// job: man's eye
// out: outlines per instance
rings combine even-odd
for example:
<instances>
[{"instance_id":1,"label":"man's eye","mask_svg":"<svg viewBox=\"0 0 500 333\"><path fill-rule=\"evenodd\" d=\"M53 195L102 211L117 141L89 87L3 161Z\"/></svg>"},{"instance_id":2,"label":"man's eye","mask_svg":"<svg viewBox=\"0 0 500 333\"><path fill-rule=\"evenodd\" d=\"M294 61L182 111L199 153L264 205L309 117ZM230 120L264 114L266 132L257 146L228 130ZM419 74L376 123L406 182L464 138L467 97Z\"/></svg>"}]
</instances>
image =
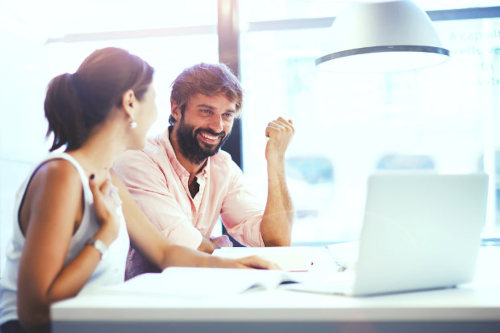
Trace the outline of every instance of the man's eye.
<instances>
[{"instance_id":1,"label":"man's eye","mask_svg":"<svg viewBox=\"0 0 500 333\"><path fill-rule=\"evenodd\" d=\"M232 113L224 113L223 116L224 118L229 119L230 119L234 118L234 114Z\"/></svg>"},{"instance_id":2,"label":"man's eye","mask_svg":"<svg viewBox=\"0 0 500 333\"><path fill-rule=\"evenodd\" d=\"M200 109L201 112L207 114L211 114L212 111L208 109Z\"/></svg>"}]
</instances>

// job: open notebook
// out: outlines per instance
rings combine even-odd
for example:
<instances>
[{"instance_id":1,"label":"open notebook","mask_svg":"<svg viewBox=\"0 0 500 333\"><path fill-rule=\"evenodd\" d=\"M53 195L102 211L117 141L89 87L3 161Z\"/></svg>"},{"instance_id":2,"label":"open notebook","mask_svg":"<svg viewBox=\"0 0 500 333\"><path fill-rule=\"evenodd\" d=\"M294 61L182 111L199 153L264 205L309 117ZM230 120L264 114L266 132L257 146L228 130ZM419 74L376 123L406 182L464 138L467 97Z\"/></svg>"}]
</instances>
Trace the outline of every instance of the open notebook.
<instances>
[{"instance_id":1,"label":"open notebook","mask_svg":"<svg viewBox=\"0 0 500 333\"><path fill-rule=\"evenodd\" d=\"M168 267L161 273L148 273L137 276L119 285L115 285L103 288L98 291L102 293L139 294L145 296L162 296L186 298L210 298L234 295L254 291L277 288L284 285L301 281L300 275L276 270L229 269L219 268Z\"/></svg>"},{"instance_id":2,"label":"open notebook","mask_svg":"<svg viewBox=\"0 0 500 333\"><path fill-rule=\"evenodd\" d=\"M293 246L289 247L228 247L217 249L213 252L213 255L228 258L240 258L255 255L279 265L282 270L290 272L305 272L317 269L325 265L329 265L330 266L335 264L327 248L323 247L297 246Z\"/></svg>"}]
</instances>

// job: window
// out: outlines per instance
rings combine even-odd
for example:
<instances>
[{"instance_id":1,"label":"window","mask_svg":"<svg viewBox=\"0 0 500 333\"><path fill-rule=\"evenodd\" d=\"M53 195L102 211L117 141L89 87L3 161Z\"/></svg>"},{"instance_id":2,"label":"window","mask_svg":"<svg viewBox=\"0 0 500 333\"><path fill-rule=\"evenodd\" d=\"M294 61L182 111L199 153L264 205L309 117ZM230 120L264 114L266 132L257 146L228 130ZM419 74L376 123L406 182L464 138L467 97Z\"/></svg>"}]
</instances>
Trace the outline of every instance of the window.
<instances>
[{"instance_id":1,"label":"window","mask_svg":"<svg viewBox=\"0 0 500 333\"><path fill-rule=\"evenodd\" d=\"M96 0L76 1L50 0L42 2L29 2L30 11L26 10L26 1L4 1L0 3L0 40L2 44L2 53L0 91L2 120L0 138L0 277L5 258L5 247L11 234L15 193L35 162L47 154L50 142L44 140L47 127L43 109L46 87L51 77L66 72L74 72L85 57L98 48L110 46L122 47L150 62L155 69L154 85L157 93L158 119L148 134L155 135L166 129L170 112L170 85L177 75L185 68L199 62L218 62L217 19L217 0L191 0L175 3L147 0L140 2L125 0L100 1Z\"/></svg>"},{"instance_id":2,"label":"window","mask_svg":"<svg viewBox=\"0 0 500 333\"><path fill-rule=\"evenodd\" d=\"M434 21L444 45L451 50L451 59L446 64L425 70L386 74L336 74L320 72L314 65L314 60L322 54L329 27L324 18L338 14L338 3L321 1L280 1L266 6L268 22L258 20L260 12L255 11L255 1L241 1L243 31L241 35L241 78L246 96L242 119L244 170L257 190L267 187L264 151L266 140L263 134L266 123L280 115L294 120L296 134L287 154L288 183L296 210L296 218L292 239L294 243L315 242L327 242L356 239L361 225L367 176L382 167L431 169L443 173L464 173L485 170L490 174L491 182L485 235L493 235L500 227L500 215L495 206L496 180L494 152L500 148L500 89L500 18L483 18ZM311 177L297 177L297 166L303 172L321 173L325 164L329 164L334 176L320 183ZM449 1L421 1L424 8L434 10L457 8L460 3ZM490 2L469 1L468 6L494 5ZM297 161L307 161L298 166ZM484 157L484 164L477 164ZM324 162L308 164L320 160Z\"/></svg>"},{"instance_id":3,"label":"window","mask_svg":"<svg viewBox=\"0 0 500 333\"><path fill-rule=\"evenodd\" d=\"M332 20L347 1L311 0L239 0L240 16L240 67L245 96L242 124L244 171L255 190L265 197L267 184L264 151L266 140L263 134L267 122L281 115L294 120L297 131L287 156L288 183L295 203L297 215L292 237L295 243L355 239L360 226L366 176L379 168L430 168L439 172L470 172L485 170L492 176L485 235L494 235L500 224L495 195L500 192L499 159L495 157L500 149L500 93L498 89L500 77L500 16L474 19L437 20L435 24L444 43L452 52L452 59L445 65L424 71L381 75L329 75L317 71L313 61L323 53L323 44ZM20 0L0 2L0 39L3 47L0 68L1 123L0 139L0 267L3 266L5 245L12 228L14 194L34 163L46 154L50 142L45 141L46 122L43 115L43 100L47 83L54 76L63 72L73 72L86 55L96 48L107 46L123 47L147 60L154 66L159 116L149 135L164 131L168 121L170 83L183 68L201 61L218 62L217 0L189 0L174 3L145 0L139 4L130 0L78 1L51 0L38 2ZM431 11L449 10L452 15L456 9L500 5L500 0L420 0L421 7Z\"/></svg>"}]
</instances>

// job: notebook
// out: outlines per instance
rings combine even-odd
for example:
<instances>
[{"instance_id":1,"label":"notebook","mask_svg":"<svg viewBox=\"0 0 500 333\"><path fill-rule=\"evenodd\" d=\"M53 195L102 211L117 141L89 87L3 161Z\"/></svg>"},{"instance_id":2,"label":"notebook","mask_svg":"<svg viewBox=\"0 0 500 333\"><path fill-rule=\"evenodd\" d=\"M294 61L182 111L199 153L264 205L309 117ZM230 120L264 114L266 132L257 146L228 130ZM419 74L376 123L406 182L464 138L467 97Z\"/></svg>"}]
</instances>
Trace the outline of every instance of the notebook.
<instances>
[{"instance_id":1,"label":"notebook","mask_svg":"<svg viewBox=\"0 0 500 333\"><path fill-rule=\"evenodd\" d=\"M428 289L452 287L472 280L474 275L477 257L480 245L480 235L485 220L488 183L488 176L484 174L445 175L425 173L372 174L368 179L364 218L359 244L357 260L352 270L348 269L346 273L308 274L306 279L301 283L286 285L287 289L314 292L359 296Z\"/></svg>"},{"instance_id":2,"label":"notebook","mask_svg":"<svg viewBox=\"0 0 500 333\"><path fill-rule=\"evenodd\" d=\"M262 258L275 263L279 266L281 270L291 272L304 272L312 270L321 263L325 262L325 257L331 259L330 255L327 253L326 248L306 246L292 246L288 247L225 247L217 249L213 252L213 256L217 256L234 259L249 256L258 256Z\"/></svg>"}]
</instances>

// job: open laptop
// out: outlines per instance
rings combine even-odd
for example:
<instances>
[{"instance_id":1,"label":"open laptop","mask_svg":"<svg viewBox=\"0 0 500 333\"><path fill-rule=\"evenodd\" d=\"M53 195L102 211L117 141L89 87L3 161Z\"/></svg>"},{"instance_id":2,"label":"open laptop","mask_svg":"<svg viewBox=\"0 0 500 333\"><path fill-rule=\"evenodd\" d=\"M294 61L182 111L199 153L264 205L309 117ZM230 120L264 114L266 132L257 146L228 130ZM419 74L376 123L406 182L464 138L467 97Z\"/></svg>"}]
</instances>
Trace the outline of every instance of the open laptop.
<instances>
[{"instance_id":1,"label":"open laptop","mask_svg":"<svg viewBox=\"0 0 500 333\"><path fill-rule=\"evenodd\" d=\"M364 219L359 244L357 261L353 270L348 269L345 273L311 274L301 283L288 285L287 289L358 296L437 288L452 287L472 280L475 272L476 260L480 245L480 235L485 220L488 182L488 176L484 174L446 175L423 173L397 173L371 175L368 180Z\"/></svg>"}]
</instances>

